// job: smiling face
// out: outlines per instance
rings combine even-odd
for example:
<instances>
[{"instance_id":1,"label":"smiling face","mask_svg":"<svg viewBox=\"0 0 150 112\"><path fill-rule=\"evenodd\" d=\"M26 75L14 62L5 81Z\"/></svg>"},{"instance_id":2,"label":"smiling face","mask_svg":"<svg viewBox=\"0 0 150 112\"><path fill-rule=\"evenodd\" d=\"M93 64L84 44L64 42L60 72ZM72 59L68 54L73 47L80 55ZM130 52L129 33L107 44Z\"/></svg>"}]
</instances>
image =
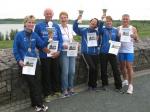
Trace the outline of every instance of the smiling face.
<instances>
[{"instance_id":1,"label":"smiling face","mask_svg":"<svg viewBox=\"0 0 150 112\"><path fill-rule=\"evenodd\" d=\"M24 25L27 30L32 31L34 27L35 23L35 17L32 15L28 16L26 16L24 20Z\"/></svg>"},{"instance_id":2,"label":"smiling face","mask_svg":"<svg viewBox=\"0 0 150 112\"><path fill-rule=\"evenodd\" d=\"M128 26L130 23L130 18L128 14L124 14L122 17L122 24L124 27L128 27Z\"/></svg>"},{"instance_id":3,"label":"smiling face","mask_svg":"<svg viewBox=\"0 0 150 112\"><path fill-rule=\"evenodd\" d=\"M53 10L48 8L49 9L45 9L44 13L45 19L47 22L51 21L53 16L54 15Z\"/></svg>"},{"instance_id":4,"label":"smiling face","mask_svg":"<svg viewBox=\"0 0 150 112\"><path fill-rule=\"evenodd\" d=\"M61 24L66 25L68 22L68 14L65 12L61 12L59 16L60 22Z\"/></svg>"},{"instance_id":5,"label":"smiling face","mask_svg":"<svg viewBox=\"0 0 150 112\"><path fill-rule=\"evenodd\" d=\"M93 29L97 28L98 24L98 20L95 18L93 19L91 19L89 25L89 27Z\"/></svg>"},{"instance_id":6,"label":"smiling face","mask_svg":"<svg viewBox=\"0 0 150 112\"><path fill-rule=\"evenodd\" d=\"M112 20L111 16L106 16L106 27L111 28L112 26Z\"/></svg>"}]
</instances>

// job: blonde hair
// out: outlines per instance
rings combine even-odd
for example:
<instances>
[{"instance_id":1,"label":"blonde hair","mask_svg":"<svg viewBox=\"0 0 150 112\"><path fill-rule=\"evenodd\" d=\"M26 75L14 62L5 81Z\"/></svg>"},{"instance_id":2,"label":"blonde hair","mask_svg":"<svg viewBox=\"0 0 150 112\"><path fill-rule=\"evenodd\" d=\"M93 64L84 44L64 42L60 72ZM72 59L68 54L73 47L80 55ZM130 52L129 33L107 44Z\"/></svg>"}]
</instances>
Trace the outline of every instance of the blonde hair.
<instances>
[{"instance_id":1,"label":"blonde hair","mask_svg":"<svg viewBox=\"0 0 150 112\"><path fill-rule=\"evenodd\" d=\"M113 20L111 16L106 16L106 20L108 20L112 21Z\"/></svg>"},{"instance_id":2,"label":"blonde hair","mask_svg":"<svg viewBox=\"0 0 150 112\"><path fill-rule=\"evenodd\" d=\"M35 17L33 15L29 15L25 17L24 20L24 28L25 26L25 25L28 21L32 19L33 20L35 21Z\"/></svg>"},{"instance_id":3,"label":"blonde hair","mask_svg":"<svg viewBox=\"0 0 150 112\"><path fill-rule=\"evenodd\" d=\"M60 11L59 17L60 19L61 15L63 15L67 16L68 19L68 13L64 11L62 11L61 13Z\"/></svg>"}]
</instances>

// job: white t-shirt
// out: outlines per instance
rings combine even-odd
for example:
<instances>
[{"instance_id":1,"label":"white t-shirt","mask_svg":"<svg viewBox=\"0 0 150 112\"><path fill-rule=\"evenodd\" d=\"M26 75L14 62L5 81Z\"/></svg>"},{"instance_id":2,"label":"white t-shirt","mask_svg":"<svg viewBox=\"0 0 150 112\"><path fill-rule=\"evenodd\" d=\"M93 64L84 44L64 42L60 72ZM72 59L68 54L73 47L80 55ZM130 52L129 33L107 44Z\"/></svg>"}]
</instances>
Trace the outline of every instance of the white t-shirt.
<instances>
[{"instance_id":1,"label":"white t-shirt","mask_svg":"<svg viewBox=\"0 0 150 112\"><path fill-rule=\"evenodd\" d=\"M130 40L132 41L128 42L121 42L121 46L119 50L119 53L134 53L133 39L134 38L129 37L132 38ZM132 31L133 27L133 26L130 25L128 28L129 28L129 34L133 34L133 29ZM119 28L119 33L121 33L122 33L124 29L121 25ZM122 35L123 34L121 34L121 35Z\"/></svg>"},{"instance_id":2,"label":"white t-shirt","mask_svg":"<svg viewBox=\"0 0 150 112\"><path fill-rule=\"evenodd\" d=\"M73 41L73 35L75 35L75 31L74 33L72 26L68 24L67 23L67 27L63 27L60 23L59 27L60 25L61 34L62 32L63 45L66 45L64 44L68 45L68 43ZM63 49L63 51L66 51L66 49Z\"/></svg>"}]
</instances>

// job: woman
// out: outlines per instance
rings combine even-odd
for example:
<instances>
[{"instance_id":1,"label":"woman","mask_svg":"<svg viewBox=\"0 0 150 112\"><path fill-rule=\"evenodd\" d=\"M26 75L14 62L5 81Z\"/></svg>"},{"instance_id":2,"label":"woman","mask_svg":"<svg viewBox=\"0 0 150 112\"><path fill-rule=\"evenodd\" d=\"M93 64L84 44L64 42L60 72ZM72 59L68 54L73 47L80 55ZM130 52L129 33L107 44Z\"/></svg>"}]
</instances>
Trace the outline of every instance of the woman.
<instances>
[{"instance_id":1,"label":"woman","mask_svg":"<svg viewBox=\"0 0 150 112\"><path fill-rule=\"evenodd\" d=\"M75 93L74 90L74 83L75 69L76 61L76 57L72 56L67 56L67 51L69 43L73 42L74 41L73 39L73 35L74 33L72 28L69 24L68 26L68 13L66 12L62 12L59 14L60 24L61 22L60 27L61 31L63 40L63 48L61 52L60 58L61 74L61 79L62 85L63 97L68 97L66 96L73 95Z\"/></svg>"},{"instance_id":2,"label":"woman","mask_svg":"<svg viewBox=\"0 0 150 112\"><path fill-rule=\"evenodd\" d=\"M81 20L82 16L80 14L77 20L76 19L73 25L73 29L75 32L77 34L82 37L81 44L81 52L84 60L88 67L89 78L88 81L88 89L91 90L95 90L95 89L97 86L97 79L98 69L97 71L98 61L99 60L98 57L99 57L98 54L98 33L97 29L96 29L99 23L98 19L94 18L90 20L89 25L89 27L87 28L79 28L78 25L79 22L77 21Z\"/></svg>"},{"instance_id":3,"label":"woman","mask_svg":"<svg viewBox=\"0 0 150 112\"><path fill-rule=\"evenodd\" d=\"M107 68L108 62L110 62L113 72L114 79L115 83L115 88L120 91L122 87L122 83L120 73L118 66L117 60L117 56L114 54L110 54L109 51L111 41L119 41L118 33L117 29L112 26L112 17L110 16L106 16L105 18L106 20L105 25L102 29L101 26L100 26L99 30L100 34L102 37L101 41L100 56L101 72L102 88L104 90L106 90L108 85L108 83Z\"/></svg>"},{"instance_id":4,"label":"woman","mask_svg":"<svg viewBox=\"0 0 150 112\"><path fill-rule=\"evenodd\" d=\"M25 67L24 60L27 56L28 57L32 58L37 59L36 48L37 47L43 49L43 51L47 52L47 53L51 52L46 48L44 48L44 44L43 42L37 34L33 32L33 30L35 23L35 17L32 15L28 15L30 16L26 16L24 20L24 30L17 33L14 40L13 47L13 53L16 60L20 68L23 69L24 65ZM36 75L25 74L27 73L22 73L23 77L26 81L29 87L30 95L31 102L33 107L35 107L35 109L37 112L40 111L45 111L49 108L47 106L43 105L42 96L40 85L37 78L36 73L34 74ZM32 64L29 60L28 63L28 64Z\"/></svg>"}]
</instances>

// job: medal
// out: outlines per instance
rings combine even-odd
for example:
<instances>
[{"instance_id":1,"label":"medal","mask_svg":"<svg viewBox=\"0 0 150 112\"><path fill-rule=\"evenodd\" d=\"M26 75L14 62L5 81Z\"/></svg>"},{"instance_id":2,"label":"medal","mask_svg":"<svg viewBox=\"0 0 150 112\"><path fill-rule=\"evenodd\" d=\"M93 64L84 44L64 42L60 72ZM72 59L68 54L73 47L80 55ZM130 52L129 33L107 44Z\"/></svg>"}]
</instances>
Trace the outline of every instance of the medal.
<instances>
[{"instance_id":1,"label":"medal","mask_svg":"<svg viewBox=\"0 0 150 112\"><path fill-rule=\"evenodd\" d=\"M28 48L28 52L31 52L31 48Z\"/></svg>"},{"instance_id":2,"label":"medal","mask_svg":"<svg viewBox=\"0 0 150 112\"><path fill-rule=\"evenodd\" d=\"M110 39L109 41L110 45L112 41Z\"/></svg>"}]
</instances>

